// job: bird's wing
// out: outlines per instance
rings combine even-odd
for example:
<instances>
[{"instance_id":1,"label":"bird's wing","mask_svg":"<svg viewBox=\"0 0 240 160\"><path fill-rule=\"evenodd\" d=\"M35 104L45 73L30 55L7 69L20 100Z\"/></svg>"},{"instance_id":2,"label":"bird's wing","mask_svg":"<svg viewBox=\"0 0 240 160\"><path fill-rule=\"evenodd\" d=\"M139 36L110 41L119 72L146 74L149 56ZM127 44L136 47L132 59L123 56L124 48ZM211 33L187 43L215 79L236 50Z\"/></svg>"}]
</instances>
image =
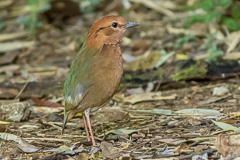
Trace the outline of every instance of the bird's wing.
<instances>
[{"instance_id":1,"label":"bird's wing","mask_svg":"<svg viewBox=\"0 0 240 160\"><path fill-rule=\"evenodd\" d=\"M92 83L91 81L90 74L87 73L91 71L92 64L91 62L92 58L91 57L95 54L97 54L93 51L90 51L87 47L83 46L79 53L77 55L71 66L64 84L64 92L65 108L65 112L67 112L70 110L72 110L77 107L77 105L81 102L82 98L86 95Z\"/></svg>"},{"instance_id":2,"label":"bird's wing","mask_svg":"<svg viewBox=\"0 0 240 160\"><path fill-rule=\"evenodd\" d=\"M87 47L83 46L77 55L72 64L68 73L66 80L64 84L64 99L65 103L64 112L64 117L62 130L62 134L63 134L66 123L74 116L75 116L75 109L76 109L78 105L84 97L86 95L93 84L93 82L91 82L90 74L87 74L91 71L92 67L92 57L98 52L88 49Z\"/></svg>"}]
</instances>

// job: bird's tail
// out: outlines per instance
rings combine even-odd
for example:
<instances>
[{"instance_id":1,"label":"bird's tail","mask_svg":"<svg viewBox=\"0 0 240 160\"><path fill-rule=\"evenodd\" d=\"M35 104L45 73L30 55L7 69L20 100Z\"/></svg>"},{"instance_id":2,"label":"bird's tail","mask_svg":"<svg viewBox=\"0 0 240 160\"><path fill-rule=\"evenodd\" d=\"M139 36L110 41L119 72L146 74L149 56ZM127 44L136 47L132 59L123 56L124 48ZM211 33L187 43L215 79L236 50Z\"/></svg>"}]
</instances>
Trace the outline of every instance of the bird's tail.
<instances>
[{"instance_id":1,"label":"bird's tail","mask_svg":"<svg viewBox=\"0 0 240 160\"><path fill-rule=\"evenodd\" d=\"M64 109L64 117L62 129L62 133L61 134L63 135L65 127L66 124L68 120L68 115L69 115Z\"/></svg>"}]
</instances>

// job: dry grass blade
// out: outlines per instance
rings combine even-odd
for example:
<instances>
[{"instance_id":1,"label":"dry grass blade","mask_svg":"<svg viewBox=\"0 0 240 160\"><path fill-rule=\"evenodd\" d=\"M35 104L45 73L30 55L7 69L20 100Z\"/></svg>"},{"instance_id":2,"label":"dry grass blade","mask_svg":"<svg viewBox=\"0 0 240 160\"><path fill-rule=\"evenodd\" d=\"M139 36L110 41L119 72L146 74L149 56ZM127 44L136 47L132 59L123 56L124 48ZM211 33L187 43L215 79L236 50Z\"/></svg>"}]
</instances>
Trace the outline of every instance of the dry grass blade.
<instances>
[{"instance_id":1,"label":"dry grass blade","mask_svg":"<svg viewBox=\"0 0 240 160\"><path fill-rule=\"evenodd\" d=\"M28 36L30 33L31 32L22 32L18 33L14 33L6 34L1 34L0 37L0 43L2 41L6 41L14 39L14 40L20 38Z\"/></svg>"},{"instance_id":2,"label":"dry grass blade","mask_svg":"<svg viewBox=\"0 0 240 160\"><path fill-rule=\"evenodd\" d=\"M20 42L10 42L0 43L0 52L3 52L15 50L19 49L26 48L33 46L35 43L35 41L22 41Z\"/></svg>"},{"instance_id":3,"label":"dry grass blade","mask_svg":"<svg viewBox=\"0 0 240 160\"><path fill-rule=\"evenodd\" d=\"M14 99L15 100L19 98L19 97L25 89L29 83L29 79L25 84L17 95Z\"/></svg>"},{"instance_id":4,"label":"dry grass blade","mask_svg":"<svg viewBox=\"0 0 240 160\"><path fill-rule=\"evenodd\" d=\"M70 140L55 138L37 138L31 137L33 138L24 138L27 140L37 140L48 141L61 142L70 142L68 143L72 142Z\"/></svg>"},{"instance_id":5,"label":"dry grass blade","mask_svg":"<svg viewBox=\"0 0 240 160\"><path fill-rule=\"evenodd\" d=\"M169 17L174 17L175 15L171 10L164 8L160 5L155 2L157 1L149 0L148 1L142 0L128 0L131 2L140 3L147 7L163 14L164 14Z\"/></svg>"}]
</instances>

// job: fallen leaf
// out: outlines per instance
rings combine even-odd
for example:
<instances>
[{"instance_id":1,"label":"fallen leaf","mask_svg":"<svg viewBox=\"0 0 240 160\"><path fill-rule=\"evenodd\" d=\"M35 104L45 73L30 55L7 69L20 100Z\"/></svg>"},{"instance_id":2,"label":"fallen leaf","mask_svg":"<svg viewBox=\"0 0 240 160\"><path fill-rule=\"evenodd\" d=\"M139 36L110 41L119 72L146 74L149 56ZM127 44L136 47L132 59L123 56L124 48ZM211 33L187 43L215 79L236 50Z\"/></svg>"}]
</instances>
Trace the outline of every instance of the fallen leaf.
<instances>
[{"instance_id":1,"label":"fallen leaf","mask_svg":"<svg viewBox=\"0 0 240 160\"><path fill-rule=\"evenodd\" d=\"M161 92L144 92L146 93L139 94L135 94L125 97L118 95L114 96L114 98L116 101L120 101L124 103L137 104L135 103L144 102L151 101L164 100L175 99L176 97L176 95L175 94L170 96L161 96Z\"/></svg>"},{"instance_id":2,"label":"fallen leaf","mask_svg":"<svg viewBox=\"0 0 240 160\"><path fill-rule=\"evenodd\" d=\"M19 129L26 128L36 128L36 129L40 127L36 125L34 125L30 124L32 125L25 124L27 125L23 125L19 127Z\"/></svg>"},{"instance_id":3,"label":"fallen leaf","mask_svg":"<svg viewBox=\"0 0 240 160\"><path fill-rule=\"evenodd\" d=\"M125 70L130 71L135 71L139 70L144 71L148 69L157 68L164 64L170 57L174 55L174 52L173 52L166 54L162 54L162 52L160 51L147 51L144 55L140 56L139 57L137 60L127 63L124 66Z\"/></svg>"},{"instance_id":4,"label":"fallen leaf","mask_svg":"<svg viewBox=\"0 0 240 160\"><path fill-rule=\"evenodd\" d=\"M36 107L32 107L34 108L34 112L39 113L46 113L44 114L49 113L59 112L63 111L64 108L56 107L58 108L50 107L42 107L38 106Z\"/></svg>"},{"instance_id":5,"label":"fallen leaf","mask_svg":"<svg viewBox=\"0 0 240 160\"><path fill-rule=\"evenodd\" d=\"M7 132L5 131L10 128L9 127L10 122L0 121L0 132Z\"/></svg>"},{"instance_id":6,"label":"fallen leaf","mask_svg":"<svg viewBox=\"0 0 240 160\"><path fill-rule=\"evenodd\" d=\"M228 54L226 54L225 56L221 57L226 60L235 60L240 59L240 52L236 52Z\"/></svg>"},{"instance_id":7,"label":"fallen leaf","mask_svg":"<svg viewBox=\"0 0 240 160\"><path fill-rule=\"evenodd\" d=\"M4 72L5 73L8 75L13 75L13 73L19 70L20 66L19 65L11 64L13 65L9 65L0 67L0 73ZM0 60L1 62L3 59ZM4 62L3 63L4 65Z\"/></svg>"},{"instance_id":8,"label":"fallen leaf","mask_svg":"<svg viewBox=\"0 0 240 160\"><path fill-rule=\"evenodd\" d=\"M118 135L129 135L134 133L138 133L138 130L132 130L120 129L116 129L118 130L113 130L109 131L104 134L100 135L102 136L111 134Z\"/></svg>"},{"instance_id":9,"label":"fallen leaf","mask_svg":"<svg viewBox=\"0 0 240 160\"><path fill-rule=\"evenodd\" d=\"M77 157L78 160L89 160L89 155L86 153L80 153Z\"/></svg>"},{"instance_id":10,"label":"fallen leaf","mask_svg":"<svg viewBox=\"0 0 240 160\"><path fill-rule=\"evenodd\" d=\"M206 24L202 23L198 23L198 28L197 26L196 28L197 25L192 25L195 26L195 27L190 27L189 29L179 28L175 28L171 25L170 24L166 27L168 32L172 34L181 34L190 35L188 34L199 36L206 36L207 32L207 28ZM200 28L202 29L199 29Z\"/></svg>"},{"instance_id":11,"label":"fallen leaf","mask_svg":"<svg viewBox=\"0 0 240 160\"><path fill-rule=\"evenodd\" d=\"M210 109L182 109L184 110L180 110L173 113L184 115L213 115L220 114L220 112L216 110Z\"/></svg>"},{"instance_id":12,"label":"fallen leaf","mask_svg":"<svg viewBox=\"0 0 240 160\"><path fill-rule=\"evenodd\" d=\"M53 102L49 100L41 99L34 97L32 97L32 99L37 105L51 107L64 107L59 103Z\"/></svg>"},{"instance_id":13,"label":"fallen leaf","mask_svg":"<svg viewBox=\"0 0 240 160\"><path fill-rule=\"evenodd\" d=\"M100 146L100 148L102 151L103 158L107 158L114 159L118 157L119 155L120 157L120 152L115 148L114 148L112 144L107 142L102 142Z\"/></svg>"},{"instance_id":14,"label":"fallen leaf","mask_svg":"<svg viewBox=\"0 0 240 160\"><path fill-rule=\"evenodd\" d=\"M10 124L10 122L2 121L0 121L0 124Z\"/></svg>"},{"instance_id":15,"label":"fallen leaf","mask_svg":"<svg viewBox=\"0 0 240 160\"><path fill-rule=\"evenodd\" d=\"M220 101L227 98L231 96L232 95L225 95L227 96L217 97L210 97L209 99L202 101L201 101L196 104L200 105L203 105L212 103Z\"/></svg>"},{"instance_id":16,"label":"fallen leaf","mask_svg":"<svg viewBox=\"0 0 240 160\"><path fill-rule=\"evenodd\" d=\"M219 122L212 120L211 119L212 122L216 124L216 125L224 130L233 130L235 132L240 131L240 128L233 126L229 124L223 122Z\"/></svg>"},{"instance_id":17,"label":"fallen leaf","mask_svg":"<svg viewBox=\"0 0 240 160\"><path fill-rule=\"evenodd\" d=\"M19 53L20 52L8 52L6 53L2 56L0 58L0 65L2 65L11 64L15 60ZM5 70L4 69L4 68L8 68L13 71L19 71L19 67L20 69L19 65L16 65L12 64L13 65L4 66L0 68L1 72ZM6 70L5 71L7 73L10 71Z\"/></svg>"},{"instance_id":18,"label":"fallen leaf","mask_svg":"<svg viewBox=\"0 0 240 160\"><path fill-rule=\"evenodd\" d=\"M62 151L65 151L70 149L68 146L64 145L63 145L58 148L58 149Z\"/></svg>"},{"instance_id":19,"label":"fallen leaf","mask_svg":"<svg viewBox=\"0 0 240 160\"><path fill-rule=\"evenodd\" d=\"M24 32L19 32L13 33L1 34L0 37L0 43L1 41L5 41L9 40L14 39L14 40L18 38L25 37L28 35L30 35L28 34L32 32L26 32L28 31Z\"/></svg>"},{"instance_id":20,"label":"fallen leaf","mask_svg":"<svg viewBox=\"0 0 240 160\"><path fill-rule=\"evenodd\" d=\"M227 54L234 50L239 43L240 41L240 31L235 31L237 32L231 32L233 33L229 34L228 33L227 40L228 47L226 52Z\"/></svg>"},{"instance_id":21,"label":"fallen leaf","mask_svg":"<svg viewBox=\"0 0 240 160\"><path fill-rule=\"evenodd\" d=\"M0 43L0 52L3 52L15 50L19 49L26 48L33 46L35 43L35 41L19 41L17 42L10 42Z\"/></svg>"},{"instance_id":22,"label":"fallen leaf","mask_svg":"<svg viewBox=\"0 0 240 160\"><path fill-rule=\"evenodd\" d=\"M169 17L174 17L175 15L172 11L167 8L167 6L165 6L164 7L163 2L151 0L146 1L144 0L129 0L132 2L138 3L143 5L146 6L146 7L156 11ZM169 3L171 3L170 0Z\"/></svg>"},{"instance_id":23,"label":"fallen leaf","mask_svg":"<svg viewBox=\"0 0 240 160\"><path fill-rule=\"evenodd\" d=\"M226 159L233 159L239 157L240 157L240 147L239 143L238 145L233 145L230 143L234 143L236 141L240 142L240 138L239 134L237 135L228 135L220 134L216 140L215 145L218 152ZM230 137L234 137L235 136L239 138L232 138Z\"/></svg>"},{"instance_id":24,"label":"fallen leaf","mask_svg":"<svg viewBox=\"0 0 240 160\"><path fill-rule=\"evenodd\" d=\"M84 149L74 149L70 147L70 148L66 150L62 150L62 149L66 149L67 147L66 148L64 147L62 148L58 149L60 148L55 148L48 150L43 150L44 153L50 153L54 152L69 155L67 154L74 155L78 153L86 152L88 150Z\"/></svg>"},{"instance_id":25,"label":"fallen leaf","mask_svg":"<svg viewBox=\"0 0 240 160\"><path fill-rule=\"evenodd\" d=\"M192 160L208 160L208 154L206 153L202 155L194 155L192 158Z\"/></svg>"},{"instance_id":26,"label":"fallen leaf","mask_svg":"<svg viewBox=\"0 0 240 160\"><path fill-rule=\"evenodd\" d=\"M156 109L152 110L131 110L134 112L148 113L153 114L158 114L169 115L173 115L171 110L159 109Z\"/></svg>"},{"instance_id":27,"label":"fallen leaf","mask_svg":"<svg viewBox=\"0 0 240 160\"><path fill-rule=\"evenodd\" d=\"M7 141L11 140L17 142L19 142L19 137L13 134L5 133L0 133L0 139L7 140Z\"/></svg>"},{"instance_id":28,"label":"fallen leaf","mask_svg":"<svg viewBox=\"0 0 240 160\"><path fill-rule=\"evenodd\" d=\"M38 151L40 149L35 146L28 143L23 139L20 137L19 140L19 144L17 145L18 149L19 149L24 152L27 153L33 153Z\"/></svg>"}]
</instances>

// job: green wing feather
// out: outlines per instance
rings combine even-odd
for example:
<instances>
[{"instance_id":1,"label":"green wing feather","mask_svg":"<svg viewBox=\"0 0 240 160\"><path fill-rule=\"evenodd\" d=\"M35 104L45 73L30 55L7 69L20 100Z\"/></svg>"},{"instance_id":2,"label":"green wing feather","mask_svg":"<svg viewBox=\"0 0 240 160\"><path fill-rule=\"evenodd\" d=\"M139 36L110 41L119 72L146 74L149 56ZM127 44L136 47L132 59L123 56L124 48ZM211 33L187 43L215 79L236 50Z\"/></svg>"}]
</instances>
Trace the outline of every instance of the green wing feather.
<instances>
[{"instance_id":1,"label":"green wing feather","mask_svg":"<svg viewBox=\"0 0 240 160\"><path fill-rule=\"evenodd\" d=\"M69 112L75 109L81 101L82 97L88 92L88 89L91 84L90 79L90 74L87 74L91 71L92 65L92 58L96 53L98 51L91 50L84 45L79 52L73 62L69 70L66 80L64 84L64 99L65 103L64 114L64 118L62 132L63 134L66 123L73 117L69 117Z\"/></svg>"}]
</instances>

